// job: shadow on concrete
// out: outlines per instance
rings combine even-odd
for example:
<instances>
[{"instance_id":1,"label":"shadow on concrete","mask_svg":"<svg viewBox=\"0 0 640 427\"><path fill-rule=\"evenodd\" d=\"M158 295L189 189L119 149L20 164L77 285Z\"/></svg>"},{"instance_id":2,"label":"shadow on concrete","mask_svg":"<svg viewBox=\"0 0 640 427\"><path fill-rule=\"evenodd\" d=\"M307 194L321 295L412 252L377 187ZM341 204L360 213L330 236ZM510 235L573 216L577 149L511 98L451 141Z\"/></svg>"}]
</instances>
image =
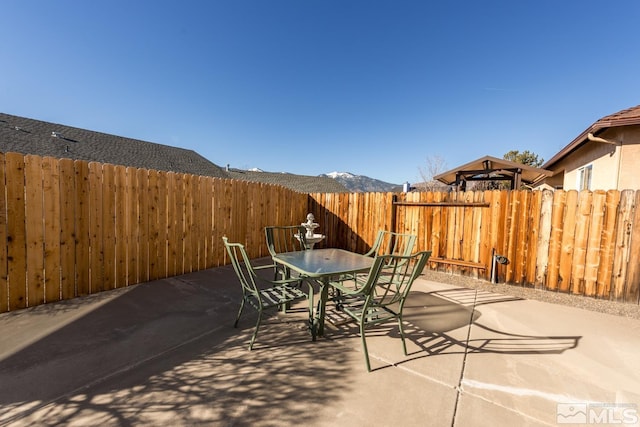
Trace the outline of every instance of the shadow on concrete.
<instances>
[{"instance_id":1,"label":"shadow on concrete","mask_svg":"<svg viewBox=\"0 0 640 427\"><path fill-rule=\"evenodd\" d=\"M405 320L415 327L407 335L428 355L459 353L547 354L557 354L577 347L581 336L550 336L524 335L493 329L483 325L480 320L482 313L476 308L484 305L515 302L522 299L505 295L481 292L465 288L447 290L427 293L412 292L405 308ZM462 329L466 331L472 325L477 328L469 338L466 333L453 334L449 332ZM479 337L481 331L486 332L486 337Z\"/></svg>"},{"instance_id":2,"label":"shadow on concrete","mask_svg":"<svg viewBox=\"0 0 640 427\"><path fill-rule=\"evenodd\" d=\"M411 291L406 301L403 316L406 323L405 330L406 337L417 345L421 350L411 354L411 360L423 357L448 354L481 353L526 354L558 354L577 347L581 336L542 336L517 334L493 329L483 325L480 321L482 314L477 308L484 305L515 302L522 300L515 297L472 290L464 287L440 291L430 292ZM398 346L401 346L399 331L396 322L389 322L366 330L367 337L387 335L398 340ZM339 330L352 336L360 335L357 326L353 323L342 322L336 325ZM468 331L471 325L478 328L470 338Z\"/></svg>"},{"instance_id":3,"label":"shadow on concrete","mask_svg":"<svg viewBox=\"0 0 640 427\"><path fill-rule=\"evenodd\" d=\"M312 343L306 327L305 310L266 318L253 351L248 351L247 346L256 318L254 313L244 316L239 330L232 327L238 307L239 287L232 268L228 266L130 287L109 298L105 295L39 307L36 317L48 319L51 328L48 333L14 351L5 348L0 365L0 424L20 421L27 424L36 420L41 424L176 425L208 424L251 425L254 421L271 419L284 425L303 424L314 421L314 405L319 407L350 388L344 381L347 371L342 355L327 343ZM34 313L28 309L0 317L0 325L14 325L29 334L29 318ZM73 315L79 309L87 310L83 315ZM322 371L321 380L315 374Z\"/></svg>"}]
</instances>

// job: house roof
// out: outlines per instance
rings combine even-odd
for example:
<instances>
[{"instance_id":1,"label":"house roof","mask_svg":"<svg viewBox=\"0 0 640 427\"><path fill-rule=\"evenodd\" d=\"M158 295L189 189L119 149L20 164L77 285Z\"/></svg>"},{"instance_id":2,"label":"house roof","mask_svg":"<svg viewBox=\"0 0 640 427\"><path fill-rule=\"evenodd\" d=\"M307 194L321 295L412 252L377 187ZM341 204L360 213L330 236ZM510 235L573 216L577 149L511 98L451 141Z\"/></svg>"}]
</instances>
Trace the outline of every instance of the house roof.
<instances>
[{"instance_id":1,"label":"house roof","mask_svg":"<svg viewBox=\"0 0 640 427\"><path fill-rule=\"evenodd\" d=\"M66 158L142 168L223 178L229 178L224 170L194 151L175 147L97 132L78 128L0 113L0 152L14 152L59 158Z\"/></svg>"},{"instance_id":2,"label":"house roof","mask_svg":"<svg viewBox=\"0 0 640 427\"><path fill-rule=\"evenodd\" d=\"M548 169L570 153L586 143L590 134L595 136L608 128L624 126L640 125L640 105L619 111L610 115L603 117L595 122L555 155L545 163L542 167Z\"/></svg>"},{"instance_id":3,"label":"house roof","mask_svg":"<svg viewBox=\"0 0 640 427\"><path fill-rule=\"evenodd\" d=\"M350 192L341 183L331 177L298 175L287 173L242 170L233 168L226 170L230 177L234 179L280 185L298 192L305 193L339 193Z\"/></svg>"},{"instance_id":4,"label":"house roof","mask_svg":"<svg viewBox=\"0 0 640 427\"><path fill-rule=\"evenodd\" d=\"M540 179L545 176L552 176L551 172L547 170L534 167L511 161L490 156L485 156L461 166L433 177L433 179L449 185L459 182L459 177L470 180L513 179L518 173L522 182L528 183L532 183Z\"/></svg>"}]
</instances>

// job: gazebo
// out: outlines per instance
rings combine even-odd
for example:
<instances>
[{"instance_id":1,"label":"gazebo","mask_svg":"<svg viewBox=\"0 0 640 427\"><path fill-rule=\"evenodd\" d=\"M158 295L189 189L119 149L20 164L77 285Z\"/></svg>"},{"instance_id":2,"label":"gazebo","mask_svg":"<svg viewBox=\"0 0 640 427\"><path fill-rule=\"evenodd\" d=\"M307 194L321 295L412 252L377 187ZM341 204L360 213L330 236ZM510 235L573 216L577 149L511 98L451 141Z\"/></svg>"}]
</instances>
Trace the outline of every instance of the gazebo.
<instances>
[{"instance_id":1,"label":"gazebo","mask_svg":"<svg viewBox=\"0 0 640 427\"><path fill-rule=\"evenodd\" d=\"M530 166L490 156L485 156L456 168L433 177L433 179L448 185L455 185L459 191L465 191L467 182L470 181L511 181L511 189L519 189L522 184L532 184L540 180L545 177L553 175L551 171Z\"/></svg>"}]
</instances>

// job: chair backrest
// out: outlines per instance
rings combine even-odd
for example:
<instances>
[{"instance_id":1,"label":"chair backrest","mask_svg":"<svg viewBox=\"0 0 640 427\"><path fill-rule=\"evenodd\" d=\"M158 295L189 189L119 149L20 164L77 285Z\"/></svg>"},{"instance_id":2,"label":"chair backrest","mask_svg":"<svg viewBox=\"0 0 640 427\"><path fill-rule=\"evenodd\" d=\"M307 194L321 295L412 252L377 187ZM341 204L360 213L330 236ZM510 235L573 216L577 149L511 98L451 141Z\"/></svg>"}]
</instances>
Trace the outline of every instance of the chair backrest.
<instances>
[{"instance_id":1,"label":"chair backrest","mask_svg":"<svg viewBox=\"0 0 640 427\"><path fill-rule=\"evenodd\" d=\"M244 294L249 293L255 295L258 301L260 300L258 288L256 284L255 279L257 276L253 268L243 245L239 243L233 243L229 242L227 236L222 237L226 249L234 269L243 288Z\"/></svg>"},{"instance_id":2,"label":"chair backrest","mask_svg":"<svg viewBox=\"0 0 640 427\"><path fill-rule=\"evenodd\" d=\"M265 227L265 232L267 245L270 255L274 256L280 253L306 250L306 241L305 236L306 230L304 226L300 225L298 226L269 226Z\"/></svg>"},{"instance_id":3,"label":"chair backrest","mask_svg":"<svg viewBox=\"0 0 640 427\"><path fill-rule=\"evenodd\" d=\"M411 255L415 245L417 237L416 235L404 233L397 233L383 230L379 230L373 245L372 247L365 255L369 256L392 255L400 255L407 256Z\"/></svg>"},{"instance_id":4,"label":"chair backrest","mask_svg":"<svg viewBox=\"0 0 640 427\"><path fill-rule=\"evenodd\" d=\"M422 251L412 255L382 255L377 257L372 267L365 283L361 290L362 294L366 297L365 304L367 307L374 303L378 306L388 306L400 303L399 310L393 310L396 312L401 311L404 304L404 300L408 294L411 287L416 278L422 273L431 254L431 251Z\"/></svg>"}]
</instances>

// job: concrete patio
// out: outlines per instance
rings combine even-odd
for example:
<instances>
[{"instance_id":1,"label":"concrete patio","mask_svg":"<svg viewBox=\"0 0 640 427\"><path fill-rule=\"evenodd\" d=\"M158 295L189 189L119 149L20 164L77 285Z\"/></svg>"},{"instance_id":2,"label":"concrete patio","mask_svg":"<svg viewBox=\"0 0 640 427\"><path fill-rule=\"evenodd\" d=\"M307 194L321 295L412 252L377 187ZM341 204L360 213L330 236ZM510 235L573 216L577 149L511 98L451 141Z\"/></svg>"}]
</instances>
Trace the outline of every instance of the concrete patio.
<instances>
[{"instance_id":1,"label":"concrete patio","mask_svg":"<svg viewBox=\"0 0 640 427\"><path fill-rule=\"evenodd\" d=\"M397 426L531 426L573 423L639 425L640 387L640 321L570 307L517 298L420 279L414 285L406 312L409 357L404 355L395 323L371 330L368 336L373 372L367 373L357 330L352 324L328 325L325 337L313 343L305 327L304 304L266 320L253 351L246 350L255 319L255 311L242 318L239 329L232 328L238 306L239 288L231 268L227 266L0 315L0 425L91 425L114 426L144 425L279 426Z\"/></svg>"}]
</instances>

